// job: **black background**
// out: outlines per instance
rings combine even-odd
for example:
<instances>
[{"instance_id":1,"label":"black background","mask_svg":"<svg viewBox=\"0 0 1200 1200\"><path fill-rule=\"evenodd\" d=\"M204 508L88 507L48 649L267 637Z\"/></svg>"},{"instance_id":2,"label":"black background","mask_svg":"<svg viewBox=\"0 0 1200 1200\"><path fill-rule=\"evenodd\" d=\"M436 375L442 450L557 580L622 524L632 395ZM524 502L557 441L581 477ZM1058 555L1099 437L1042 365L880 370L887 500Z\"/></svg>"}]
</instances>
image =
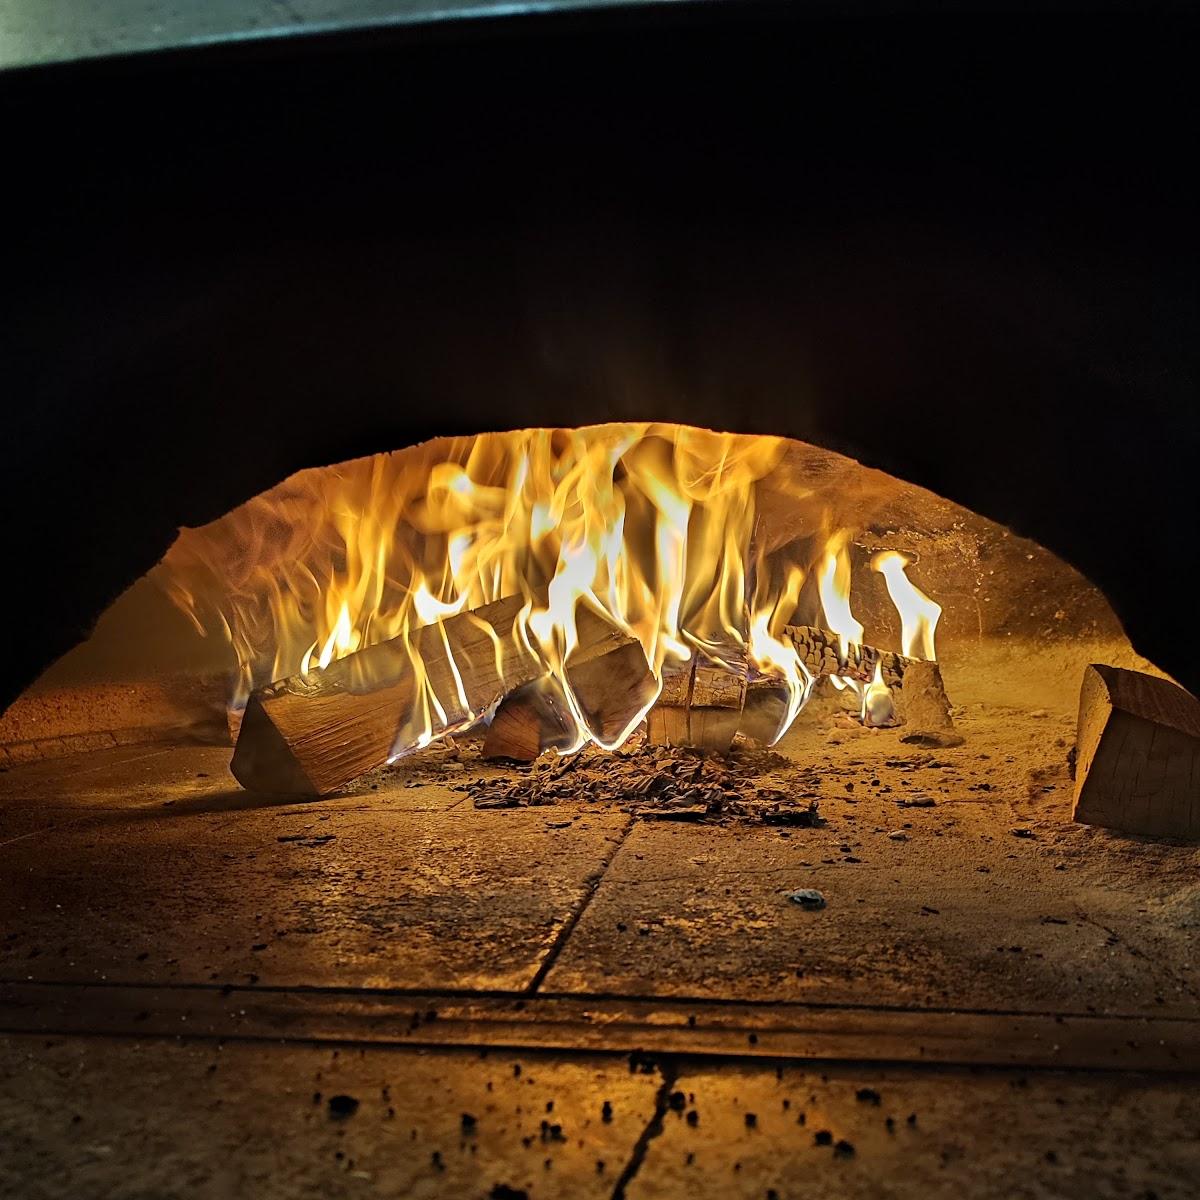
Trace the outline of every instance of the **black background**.
<instances>
[{"instance_id":1,"label":"black background","mask_svg":"<svg viewBox=\"0 0 1200 1200\"><path fill-rule=\"evenodd\" d=\"M22 611L5 636L2 702L75 642L109 600L160 557L179 525L204 523L295 470L452 432L648 417L799 436L851 453L1031 535L1078 566L1107 592L1138 648L1197 691L1200 655L1191 617L1198 460L1195 124L1196 20L1166 13L829 11L737 4L565 19L529 16L418 33L375 33L223 47L14 73L0 78L7 208L2 356L4 590Z\"/></svg>"}]
</instances>

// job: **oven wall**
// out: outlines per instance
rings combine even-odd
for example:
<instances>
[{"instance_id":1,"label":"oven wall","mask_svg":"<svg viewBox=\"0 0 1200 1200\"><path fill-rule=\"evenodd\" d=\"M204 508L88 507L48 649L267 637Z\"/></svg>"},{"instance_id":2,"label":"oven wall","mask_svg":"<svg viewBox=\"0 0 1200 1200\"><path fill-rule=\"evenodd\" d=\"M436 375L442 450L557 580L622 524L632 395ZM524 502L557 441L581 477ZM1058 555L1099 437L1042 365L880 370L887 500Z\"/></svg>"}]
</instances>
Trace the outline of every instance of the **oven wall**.
<instances>
[{"instance_id":1,"label":"oven wall","mask_svg":"<svg viewBox=\"0 0 1200 1200\"><path fill-rule=\"evenodd\" d=\"M0 493L8 582L23 616L7 647L1 703L79 639L108 601L160 557L179 525L204 523L295 470L448 433L646 417L795 436L853 454L999 521L1055 550L1105 589L1139 651L1200 691L1200 655L1162 614L1190 545L1197 449L1195 231L1186 124L1196 107L1193 18L1090 15L804 18L789 9L731 6L557 21L528 18L435 34L310 39L58 68L0 77L11 210L3 330L7 435Z\"/></svg>"}]
</instances>

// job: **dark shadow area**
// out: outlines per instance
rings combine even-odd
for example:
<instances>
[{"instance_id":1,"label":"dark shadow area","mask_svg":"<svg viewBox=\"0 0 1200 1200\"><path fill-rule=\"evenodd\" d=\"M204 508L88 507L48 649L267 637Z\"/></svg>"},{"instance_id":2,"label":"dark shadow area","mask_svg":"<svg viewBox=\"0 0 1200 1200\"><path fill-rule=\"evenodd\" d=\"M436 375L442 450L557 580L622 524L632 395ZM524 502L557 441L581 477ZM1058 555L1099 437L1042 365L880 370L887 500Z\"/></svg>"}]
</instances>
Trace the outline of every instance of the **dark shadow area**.
<instances>
[{"instance_id":1,"label":"dark shadow area","mask_svg":"<svg viewBox=\"0 0 1200 1200\"><path fill-rule=\"evenodd\" d=\"M23 73L0 78L10 205L2 330L8 454L0 482L6 561L22 595L22 632L7 648L2 703L81 637L110 599L160 557L179 525L205 523L295 470L454 432L651 417L737 430L788 434L852 454L1008 525L1062 555L1104 589L1138 649L1197 691L1200 653L1162 614L1192 533L1196 452L1196 230L1189 127L1197 105L1195 20L1189 16L891 15L803 19L794 10L732 5L652 19L626 14L560 24L529 19L432 38L312 39Z\"/></svg>"}]
</instances>

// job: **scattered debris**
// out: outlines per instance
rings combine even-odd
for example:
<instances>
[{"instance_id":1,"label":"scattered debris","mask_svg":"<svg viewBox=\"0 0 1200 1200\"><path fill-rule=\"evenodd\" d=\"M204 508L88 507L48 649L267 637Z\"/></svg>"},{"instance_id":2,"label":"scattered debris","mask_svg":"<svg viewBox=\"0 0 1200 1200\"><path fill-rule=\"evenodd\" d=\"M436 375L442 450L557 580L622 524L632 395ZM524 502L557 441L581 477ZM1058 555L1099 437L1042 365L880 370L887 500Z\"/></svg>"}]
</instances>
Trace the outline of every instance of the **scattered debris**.
<instances>
[{"instance_id":1,"label":"scattered debris","mask_svg":"<svg viewBox=\"0 0 1200 1200\"><path fill-rule=\"evenodd\" d=\"M562 1143L566 1141L561 1125L557 1123L551 1123L543 1119L540 1125L540 1134L542 1142L555 1142Z\"/></svg>"},{"instance_id":2,"label":"scattered debris","mask_svg":"<svg viewBox=\"0 0 1200 1200\"><path fill-rule=\"evenodd\" d=\"M810 802L807 807L777 807L764 812L760 818L764 824L777 826L818 827L823 823L818 813L816 802Z\"/></svg>"},{"instance_id":3,"label":"scattered debris","mask_svg":"<svg viewBox=\"0 0 1200 1200\"><path fill-rule=\"evenodd\" d=\"M799 889L788 894L789 899L807 910L817 911L826 908L826 900L822 892L816 889Z\"/></svg>"},{"instance_id":4,"label":"scattered debris","mask_svg":"<svg viewBox=\"0 0 1200 1200\"><path fill-rule=\"evenodd\" d=\"M478 810L542 806L570 800L618 804L648 820L696 821L717 817L750 820L778 826L815 827L821 824L815 798L816 772L802 768L775 752L738 747L726 754L707 753L688 748L651 745L636 737L615 753L590 745L569 756L543 755L516 778L505 776L472 782L465 787Z\"/></svg>"},{"instance_id":5,"label":"scattered debris","mask_svg":"<svg viewBox=\"0 0 1200 1200\"><path fill-rule=\"evenodd\" d=\"M489 1195L489 1200L528 1200L528 1192L522 1189L517 1189L505 1184L501 1183L494 1185Z\"/></svg>"},{"instance_id":6,"label":"scattered debris","mask_svg":"<svg viewBox=\"0 0 1200 1200\"><path fill-rule=\"evenodd\" d=\"M344 1119L354 1115L358 1110L360 1103L358 1099L346 1094L337 1094L330 1097L328 1101L328 1110L331 1117L337 1119Z\"/></svg>"},{"instance_id":7,"label":"scattered debris","mask_svg":"<svg viewBox=\"0 0 1200 1200\"><path fill-rule=\"evenodd\" d=\"M318 847L336 839L336 834L318 835L296 834L277 837L277 841L281 843L293 843L308 847Z\"/></svg>"}]
</instances>

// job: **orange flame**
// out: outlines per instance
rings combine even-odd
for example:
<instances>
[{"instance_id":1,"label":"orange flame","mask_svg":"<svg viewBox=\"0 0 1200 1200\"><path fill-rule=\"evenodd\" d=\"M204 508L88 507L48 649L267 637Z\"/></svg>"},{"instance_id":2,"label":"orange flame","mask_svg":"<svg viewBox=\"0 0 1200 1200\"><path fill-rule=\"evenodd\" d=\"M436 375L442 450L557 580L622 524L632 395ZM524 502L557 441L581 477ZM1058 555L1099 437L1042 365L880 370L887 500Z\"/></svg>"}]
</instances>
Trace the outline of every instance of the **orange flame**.
<instances>
[{"instance_id":1,"label":"orange flame","mask_svg":"<svg viewBox=\"0 0 1200 1200\"><path fill-rule=\"evenodd\" d=\"M579 642L576 615L583 605L638 641L656 678L667 661L686 661L700 647L714 657L746 657L754 671L787 684L789 725L809 697L813 681L781 629L792 620L805 578L805 567L758 552L754 542L756 486L783 456L783 439L725 434L672 425L638 423L565 430L539 429L448 440L299 474L206 528L182 531L160 574L170 594L200 629L218 627L229 637L240 664L234 703L268 681L321 668L364 647L396 638L405 647L418 683L415 726L404 730L408 744L426 745L440 727L445 706L408 641L408 631L509 596L525 600L511 637L553 677L577 726L576 746L597 738L570 689L565 665ZM844 536L828 545L816 576L828 623L846 641L862 641L862 628L849 609L850 566ZM463 684L451 659L454 686L465 707ZM641 712L614 744L624 740L645 714Z\"/></svg>"},{"instance_id":2,"label":"orange flame","mask_svg":"<svg viewBox=\"0 0 1200 1200\"><path fill-rule=\"evenodd\" d=\"M942 608L909 580L905 572L911 561L899 552L885 551L873 555L870 566L884 576L890 598L900 618L902 651L906 656L931 660L936 659L934 634ZM828 540L818 576L818 588L826 626L838 635L841 653L845 656L848 643L862 643L864 627L852 613L850 598L852 572L847 547L847 535L843 530ZM860 699L862 723L872 726L887 724L894 713L892 698L877 664L874 678L868 685L849 677L831 676L836 687L853 691Z\"/></svg>"}]
</instances>

